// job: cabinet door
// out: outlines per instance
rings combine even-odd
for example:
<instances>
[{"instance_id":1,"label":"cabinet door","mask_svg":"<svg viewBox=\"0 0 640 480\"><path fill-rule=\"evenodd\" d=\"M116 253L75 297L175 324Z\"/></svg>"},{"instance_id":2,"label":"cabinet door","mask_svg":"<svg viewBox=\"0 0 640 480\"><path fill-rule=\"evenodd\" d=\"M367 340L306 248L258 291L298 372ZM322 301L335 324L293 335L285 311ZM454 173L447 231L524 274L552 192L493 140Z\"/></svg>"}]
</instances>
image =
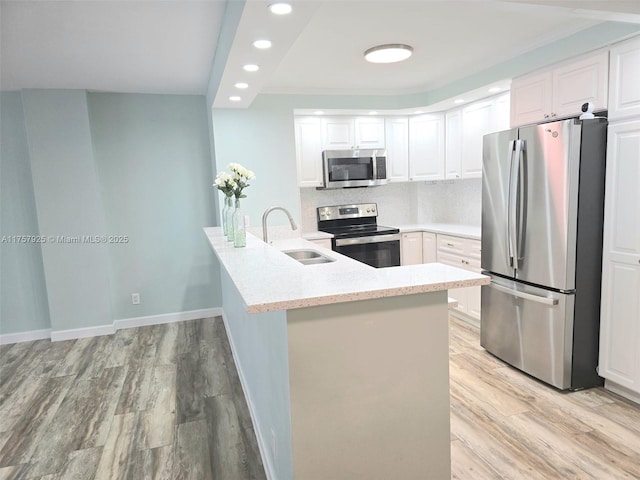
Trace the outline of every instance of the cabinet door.
<instances>
[{"instance_id":1,"label":"cabinet door","mask_svg":"<svg viewBox=\"0 0 640 480\"><path fill-rule=\"evenodd\" d=\"M640 297L640 204L640 121L610 124L608 138L603 255L603 266L599 371L602 376L640 394Z\"/></svg>"},{"instance_id":2,"label":"cabinet door","mask_svg":"<svg viewBox=\"0 0 640 480\"><path fill-rule=\"evenodd\" d=\"M423 248L422 246L423 258L423 263L432 263L437 262L437 249L436 234L429 232L423 232L422 234Z\"/></svg>"},{"instance_id":3,"label":"cabinet door","mask_svg":"<svg viewBox=\"0 0 640 480\"><path fill-rule=\"evenodd\" d=\"M385 148L385 127L384 118L360 117L355 119L354 127L355 133L355 148L369 148L374 149L381 148Z\"/></svg>"},{"instance_id":4,"label":"cabinet door","mask_svg":"<svg viewBox=\"0 0 640 480\"><path fill-rule=\"evenodd\" d=\"M593 55L555 68L553 74L553 105L551 117L566 117L580 114L582 104L589 102L593 103L596 111L601 110L606 110L607 106L608 82L608 63L609 55L606 50Z\"/></svg>"},{"instance_id":5,"label":"cabinet door","mask_svg":"<svg viewBox=\"0 0 640 480\"><path fill-rule=\"evenodd\" d=\"M504 131L510 129L510 93L506 93L498 96L495 99L495 108L492 121L492 130L488 133Z\"/></svg>"},{"instance_id":6,"label":"cabinet door","mask_svg":"<svg viewBox=\"0 0 640 480\"><path fill-rule=\"evenodd\" d=\"M552 75L551 71L545 71L540 73L514 79L511 85L511 127L535 123L545 120L545 115L548 120L552 107Z\"/></svg>"},{"instance_id":7,"label":"cabinet door","mask_svg":"<svg viewBox=\"0 0 640 480\"><path fill-rule=\"evenodd\" d=\"M296 155L298 174L298 185L301 187L316 187L322 185L322 153L321 130L320 119L316 117L297 117L295 120L295 135Z\"/></svg>"},{"instance_id":8,"label":"cabinet door","mask_svg":"<svg viewBox=\"0 0 640 480\"><path fill-rule=\"evenodd\" d=\"M618 44L611 48L610 55L610 73L609 108L608 115L610 120L630 117L640 115L640 38L636 38L631 40Z\"/></svg>"},{"instance_id":9,"label":"cabinet door","mask_svg":"<svg viewBox=\"0 0 640 480\"><path fill-rule=\"evenodd\" d=\"M445 118L446 122L445 133L446 140L445 157L445 178L450 179L460 178L461 174L462 144L462 113L461 109L457 109L446 112Z\"/></svg>"},{"instance_id":10,"label":"cabinet door","mask_svg":"<svg viewBox=\"0 0 640 480\"><path fill-rule=\"evenodd\" d=\"M468 314L468 291L470 287L465 287L461 288L448 289L448 297L455 299L458 302L458 306L454 308L459 312L464 314ZM464 260L461 256L443 252L439 247L437 255L437 262L459 268L464 268Z\"/></svg>"},{"instance_id":11,"label":"cabinet door","mask_svg":"<svg viewBox=\"0 0 640 480\"><path fill-rule=\"evenodd\" d=\"M425 180L438 180L444 178L444 114L430 114L426 115L415 116L409 119L409 178L414 181Z\"/></svg>"},{"instance_id":12,"label":"cabinet door","mask_svg":"<svg viewBox=\"0 0 640 480\"><path fill-rule=\"evenodd\" d=\"M491 133L495 111L495 105L494 100L489 100L474 103L463 109L462 114L462 142L461 175L464 178L480 178L482 174L483 135Z\"/></svg>"},{"instance_id":13,"label":"cabinet door","mask_svg":"<svg viewBox=\"0 0 640 480\"><path fill-rule=\"evenodd\" d=\"M345 117L341 118L339 117L335 118L327 117L322 119L322 137L323 149L351 149L355 147L354 119Z\"/></svg>"},{"instance_id":14,"label":"cabinet door","mask_svg":"<svg viewBox=\"0 0 640 480\"><path fill-rule=\"evenodd\" d=\"M408 117L399 117L395 118L385 118L385 129L387 160L387 174L389 181L408 181L409 176L408 157L409 153L408 140L409 136L408 127Z\"/></svg>"},{"instance_id":15,"label":"cabinet door","mask_svg":"<svg viewBox=\"0 0 640 480\"><path fill-rule=\"evenodd\" d=\"M401 235L401 265L411 265L423 263L422 244L422 232L408 232Z\"/></svg>"}]
</instances>

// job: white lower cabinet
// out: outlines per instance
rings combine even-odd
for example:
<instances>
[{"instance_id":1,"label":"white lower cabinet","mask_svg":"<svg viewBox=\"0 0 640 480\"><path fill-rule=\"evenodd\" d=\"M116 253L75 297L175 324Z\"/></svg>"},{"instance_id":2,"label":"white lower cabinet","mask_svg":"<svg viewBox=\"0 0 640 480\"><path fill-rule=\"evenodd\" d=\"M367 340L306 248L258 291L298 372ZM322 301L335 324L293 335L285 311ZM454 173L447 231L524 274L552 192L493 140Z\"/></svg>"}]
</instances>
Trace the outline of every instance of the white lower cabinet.
<instances>
[{"instance_id":1,"label":"white lower cabinet","mask_svg":"<svg viewBox=\"0 0 640 480\"><path fill-rule=\"evenodd\" d=\"M437 262L437 247L436 234L429 232L422 232L422 263L432 263Z\"/></svg>"},{"instance_id":2,"label":"white lower cabinet","mask_svg":"<svg viewBox=\"0 0 640 480\"><path fill-rule=\"evenodd\" d=\"M314 240L309 240L313 243L322 247L330 250L332 249L331 240L332 239L312 239Z\"/></svg>"},{"instance_id":3,"label":"white lower cabinet","mask_svg":"<svg viewBox=\"0 0 640 480\"><path fill-rule=\"evenodd\" d=\"M476 273L480 273L481 244L479 240L437 234L437 262L469 270ZM471 287L452 289L449 290L449 297L455 299L458 303L456 311L476 320L480 320L480 291L481 287Z\"/></svg>"},{"instance_id":4,"label":"white lower cabinet","mask_svg":"<svg viewBox=\"0 0 640 480\"><path fill-rule=\"evenodd\" d=\"M605 217L604 223L601 322L599 364L599 374L607 380L607 387L640 402L640 160L640 119L634 121L613 123L609 125L606 180ZM627 391L616 390L616 386L621 387Z\"/></svg>"},{"instance_id":5,"label":"white lower cabinet","mask_svg":"<svg viewBox=\"0 0 640 480\"><path fill-rule=\"evenodd\" d=\"M409 232L401 234L401 265L411 265L423 263L423 257L422 232Z\"/></svg>"}]
</instances>

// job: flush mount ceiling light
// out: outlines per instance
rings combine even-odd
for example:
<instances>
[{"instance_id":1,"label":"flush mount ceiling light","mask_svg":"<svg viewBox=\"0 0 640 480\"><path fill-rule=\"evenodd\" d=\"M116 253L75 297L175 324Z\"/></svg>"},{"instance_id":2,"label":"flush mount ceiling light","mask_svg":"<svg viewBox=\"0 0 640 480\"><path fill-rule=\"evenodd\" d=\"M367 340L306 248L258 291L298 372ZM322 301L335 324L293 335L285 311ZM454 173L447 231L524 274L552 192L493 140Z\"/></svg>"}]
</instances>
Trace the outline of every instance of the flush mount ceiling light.
<instances>
[{"instance_id":1,"label":"flush mount ceiling light","mask_svg":"<svg viewBox=\"0 0 640 480\"><path fill-rule=\"evenodd\" d=\"M249 85L247 83L243 82L238 82L233 86L238 89L247 89Z\"/></svg>"},{"instance_id":2,"label":"flush mount ceiling light","mask_svg":"<svg viewBox=\"0 0 640 480\"><path fill-rule=\"evenodd\" d=\"M248 64L243 66L243 69L248 72L255 72L259 70L259 66L254 64Z\"/></svg>"},{"instance_id":3,"label":"flush mount ceiling light","mask_svg":"<svg viewBox=\"0 0 640 480\"><path fill-rule=\"evenodd\" d=\"M269 5L269 10L273 13L279 15L283 15L291 13L293 7L289 4L284 2L277 2L279 3L274 3Z\"/></svg>"},{"instance_id":4,"label":"flush mount ceiling light","mask_svg":"<svg viewBox=\"0 0 640 480\"><path fill-rule=\"evenodd\" d=\"M402 61L408 58L412 55L413 49L411 46L402 44L388 44L384 45L381 45L370 48L364 52L365 59L369 62L374 63L392 63Z\"/></svg>"},{"instance_id":5,"label":"flush mount ceiling light","mask_svg":"<svg viewBox=\"0 0 640 480\"><path fill-rule=\"evenodd\" d=\"M230 101L237 102L241 101L241 97L239 96L230 96L229 99Z\"/></svg>"},{"instance_id":6,"label":"flush mount ceiling light","mask_svg":"<svg viewBox=\"0 0 640 480\"><path fill-rule=\"evenodd\" d=\"M261 49L267 49L271 47L272 46L272 42L268 40L264 39L260 39L253 42L253 46L256 48Z\"/></svg>"}]
</instances>

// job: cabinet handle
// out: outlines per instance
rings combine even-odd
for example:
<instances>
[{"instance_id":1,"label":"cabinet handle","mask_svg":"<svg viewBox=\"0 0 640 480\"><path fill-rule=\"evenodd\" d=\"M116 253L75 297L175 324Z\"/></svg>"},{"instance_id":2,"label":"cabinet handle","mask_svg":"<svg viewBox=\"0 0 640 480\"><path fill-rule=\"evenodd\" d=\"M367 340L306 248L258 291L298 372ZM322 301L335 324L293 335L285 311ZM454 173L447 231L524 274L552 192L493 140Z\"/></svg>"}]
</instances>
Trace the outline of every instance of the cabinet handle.
<instances>
[{"instance_id":1,"label":"cabinet handle","mask_svg":"<svg viewBox=\"0 0 640 480\"><path fill-rule=\"evenodd\" d=\"M555 117L558 115L555 113L551 113L551 117Z\"/></svg>"},{"instance_id":2,"label":"cabinet handle","mask_svg":"<svg viewBox=\"0 0 640 480\"><path fill-rule=\"evenodd\" d=\"M544 114L544 118L547 119L549 118L549 114Z\"/></svg>"},{"instance_id":3,"label":"cabinet handle","mask_svg":"<svg viewBox=\"0 0 640 480\"><path fill-rule=\"evenodd\" d=\"M450 243L445 244L450 247L454 247L454 245Z\"/></svg>"}]
</instances>

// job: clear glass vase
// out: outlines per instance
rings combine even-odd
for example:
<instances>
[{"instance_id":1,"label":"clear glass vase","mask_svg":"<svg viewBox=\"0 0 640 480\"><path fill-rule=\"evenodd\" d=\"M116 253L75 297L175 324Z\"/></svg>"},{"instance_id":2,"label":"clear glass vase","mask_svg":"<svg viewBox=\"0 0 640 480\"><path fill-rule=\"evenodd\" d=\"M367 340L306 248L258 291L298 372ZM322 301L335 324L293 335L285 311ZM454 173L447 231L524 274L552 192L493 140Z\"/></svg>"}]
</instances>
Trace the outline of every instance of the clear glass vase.
<instances>
[{"instance_id":1,"label":"clear glass vase","mask_svg":"<svg viewBox=\"0 0 640 480\"><path fill-rule=\"evenodd\" d=\"M234 242L234 230L233 215L234 211L233 202L233 197L227 197L229 203L229 207L226 212L226 221L227 225L226 234L227 241Z\"/></svg>"},{"instance_id":2,"label":"clear glass vase","mask_svg":"<svg viewBox=\"0 0 640 480\"><path fill-rule=\"evenodd\" d=\"M246 247L246 233L245 216L244 212L241 208L240 203L240 199L236 197L235 202L235 209L233 215L233 224L234 246L237 247Z\"/></svg>"},{"instance_id":3,"label":"clear glass vase","mask_svg":"<svg viewBox=\"0 0 640 480\"><path fill-rule=\"evenodd\" d=\"M222 219L223 233L226 237L228 233L229 223L229 216L228 214L229 210L233 210L232 205L232 198L228 196L224 196L224 205L222 211L222 215L221 213Z\"/></svg>"}]
</instances>

